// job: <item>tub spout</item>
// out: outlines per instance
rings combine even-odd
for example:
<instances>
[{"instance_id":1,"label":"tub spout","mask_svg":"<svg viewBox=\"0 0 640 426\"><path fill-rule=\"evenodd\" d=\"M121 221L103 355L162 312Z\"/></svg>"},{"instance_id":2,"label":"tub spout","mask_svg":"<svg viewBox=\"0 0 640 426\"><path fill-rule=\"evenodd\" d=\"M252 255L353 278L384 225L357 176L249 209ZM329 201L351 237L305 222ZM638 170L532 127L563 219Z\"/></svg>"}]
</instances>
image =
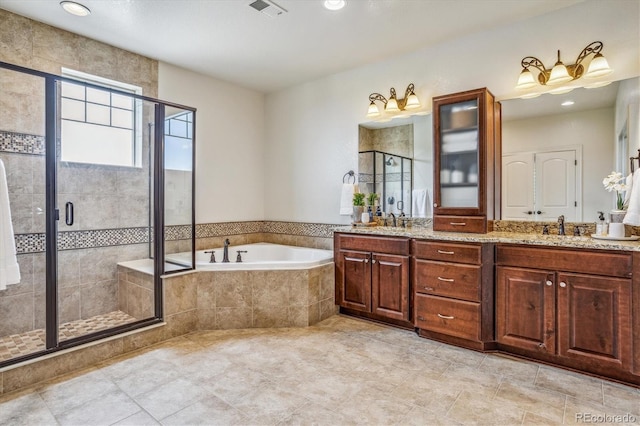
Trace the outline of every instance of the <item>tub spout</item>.
<instances>
[{"instance_id":1,"label":"tub spout","mask_svg":"<svg viewBox=\"0 0 640 426\"><path fill-rule=\"evenodd\" d=\"M228 249L230 244L230 240L228 238L224 240L223 258L222 263L229 263Z\"/></svg>"}]
</instances>

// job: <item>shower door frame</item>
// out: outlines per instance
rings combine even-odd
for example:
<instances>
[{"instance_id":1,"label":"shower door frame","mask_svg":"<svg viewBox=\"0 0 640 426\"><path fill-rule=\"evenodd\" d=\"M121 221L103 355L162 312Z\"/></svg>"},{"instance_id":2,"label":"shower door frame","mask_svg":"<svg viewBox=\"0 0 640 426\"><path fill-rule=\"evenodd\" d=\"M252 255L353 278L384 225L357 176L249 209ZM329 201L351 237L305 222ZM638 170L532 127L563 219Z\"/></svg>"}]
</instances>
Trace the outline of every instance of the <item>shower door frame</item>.
<instances>
[{"instance_id":1,"label":"shower door frame","mask_svg":"<svg viewBox=\"0 0 640 426\"><path fill-rule=\"evenodd\" d=\"M41 356L163 322L163 303L162 276L187 271L195 270L195 185L196 109L191 107L101 86L0 61L0 68L29 75L43 78L45 89L45 210L45 255L46 261L45 284L45 349L4 361L0 361L0 368L37 358ZM60 213L57 207L57 146L56 142L58 127L58 82L69 82L104 91L155 104L155 126L153 151L154 155L153 163L148 166L153 169L153 195L150 200L153 210L153 223L149 222L148 227L153 227L153 232L148 235L153 240L154 278L154 316L134 322L63 341L59 341L58 296L58 225ZM165 272L164 247L165 236L164 219L164 126L165 110L166 106L186 110L193 112L192 154L191 223L191 267Z\"/></svg>"}]
</instances>

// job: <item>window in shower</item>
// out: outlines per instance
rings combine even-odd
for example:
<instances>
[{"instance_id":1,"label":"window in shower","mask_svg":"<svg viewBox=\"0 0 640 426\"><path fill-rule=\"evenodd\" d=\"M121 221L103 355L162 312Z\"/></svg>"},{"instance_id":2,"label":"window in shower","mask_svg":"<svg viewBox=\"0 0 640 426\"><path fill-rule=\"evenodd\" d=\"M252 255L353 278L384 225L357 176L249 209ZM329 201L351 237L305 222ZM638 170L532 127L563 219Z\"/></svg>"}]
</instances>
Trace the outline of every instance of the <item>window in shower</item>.
<instances>
[{"instance_id":1,"label":"window in shower","mask_svg":"<svg viewBox=\"0 0 640 426\"><path fill-rule=\"evenodd\" d=\"M165 168L171 170L192 171L192 146L193 112L187 111L177 113L165 119Z\"/></svg>"},{"instance_id":2,"label":"window in shower","mask_svg":"<svg viewBox=\"0 0 640 426\"><path fill-rule=\"evenodd\" d=\"M141 102L126 94L141 94L141 87L63 68L63 75L92 85L62 81L60 93L61 145L61 160L69 162L135 167L141 167L141 141L142 137L141 122ZM113 92L109 89L114 89L124 93Z\"/></svg>"}]
</instances>

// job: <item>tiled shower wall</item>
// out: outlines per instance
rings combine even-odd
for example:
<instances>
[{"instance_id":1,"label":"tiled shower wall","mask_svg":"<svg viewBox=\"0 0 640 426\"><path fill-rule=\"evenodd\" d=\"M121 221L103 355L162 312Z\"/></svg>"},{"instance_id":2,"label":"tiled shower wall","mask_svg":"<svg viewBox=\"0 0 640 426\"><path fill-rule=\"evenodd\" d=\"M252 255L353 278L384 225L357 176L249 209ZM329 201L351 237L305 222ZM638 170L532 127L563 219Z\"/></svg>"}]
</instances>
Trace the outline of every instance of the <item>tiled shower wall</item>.
<instances>
[{"instance_id":1,"label":"tiled shower wall","mask_svg":"<svg viewBox=\"0 0 640 426\"><path fill-rule=\"evenodd\" d=\"M148 257L149 176L148 157L144 155L142 168L123 168L58 162L58 207L63 213L66 200L74 202L76 222L67 227L61 220L59 249L60 321L65 322L111 311L118 307L117 276L116 262ZM0 156L6 167L12 216L22 281L0 292L0 336L41 328L44 324L45 255L44 251L45 211L44 112L44 79L0 69ZM64 67L140 86L146 96L157 97L158 67L157 61L34 21L0 9L0 61L59 75ZM146 107L145 116L153 113ZM146 145L148 139L145 134L142 141Z\"/></svg>"}]
</instances>

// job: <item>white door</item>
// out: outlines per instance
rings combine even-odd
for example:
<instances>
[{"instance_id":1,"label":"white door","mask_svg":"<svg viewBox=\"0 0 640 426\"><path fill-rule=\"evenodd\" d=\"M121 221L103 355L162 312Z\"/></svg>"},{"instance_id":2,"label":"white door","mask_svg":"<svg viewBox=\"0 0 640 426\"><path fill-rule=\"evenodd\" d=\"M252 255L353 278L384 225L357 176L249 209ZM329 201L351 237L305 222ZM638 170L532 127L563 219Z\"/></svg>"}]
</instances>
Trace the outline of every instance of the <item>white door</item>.
<instances>
[{"instance_id":1,"label":"white door","mask_svg":"<svg viewBox=\"0 0 640 426\"><path fill-rule=\"evenodd\" d=\"M576 183L576 151L571 149L566 151L542 152L535 154L535 198L536 220L545 221L554 221L561 215L565 215L565 221L576 221L578 208L577 204Z\"/></svg>"},{"instance_id":2,"label":"white door","mask_svg":"<svg viewBox=\"0 0 640 426\"><path fill-rule=\"evenodd\" d=\"M534 220L534 202L535 198L534 193L534 153L519 153L515 154L504 155L502 159L502 172L503 176L502 185L502 198L503 202L502 211L502 220Z\"/></svg>"}]
</instances>

